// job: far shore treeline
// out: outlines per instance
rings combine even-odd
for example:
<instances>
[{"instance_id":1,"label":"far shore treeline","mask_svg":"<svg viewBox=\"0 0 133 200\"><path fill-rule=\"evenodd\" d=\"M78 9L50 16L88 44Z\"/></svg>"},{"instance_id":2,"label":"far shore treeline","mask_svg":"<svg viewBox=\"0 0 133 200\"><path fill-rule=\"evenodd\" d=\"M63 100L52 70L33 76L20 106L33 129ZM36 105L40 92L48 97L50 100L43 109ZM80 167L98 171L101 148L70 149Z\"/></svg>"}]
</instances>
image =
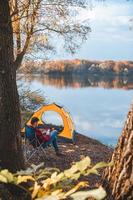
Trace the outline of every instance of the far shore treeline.
<instances>
[{"instance_id":1,"label":"far shore treeline","mask_svg":"<svg viewBox=\"0 0 133 200\"><path fill-rule=\"evenodd\" d=\"M46 74L65 74L63 75L72 74L79 74L83 75L87 73L97 74L102 75L114 75L131 76L129 75L133 74L133 61L115 61L111 60L103 61L94 61L84 60L74 59L76 60L71 60L43 61L25 61L22 66L19 70L18 72L20 73L24 73L41 74L41 73Z\"/></svg>"}]
</instances>

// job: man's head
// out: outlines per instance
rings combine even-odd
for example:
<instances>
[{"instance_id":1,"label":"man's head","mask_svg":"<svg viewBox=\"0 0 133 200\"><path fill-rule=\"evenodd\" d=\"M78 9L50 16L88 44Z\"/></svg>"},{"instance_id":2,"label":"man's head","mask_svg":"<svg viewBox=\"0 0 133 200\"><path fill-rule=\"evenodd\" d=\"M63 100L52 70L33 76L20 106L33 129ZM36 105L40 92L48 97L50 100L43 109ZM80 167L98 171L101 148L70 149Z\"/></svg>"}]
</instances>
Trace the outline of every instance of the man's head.
<instances>
[{"instance_id":1,"label":"man's head","mask_svg":"<svg viewBox=\"0 0 133 200\"><path fill-rule=\"evenodd\" d=\"M36 117L33 117L31 120L31 124L33 127L37 127L38 125L38 121L40 120Z\"/></svg>"}]
</instances>

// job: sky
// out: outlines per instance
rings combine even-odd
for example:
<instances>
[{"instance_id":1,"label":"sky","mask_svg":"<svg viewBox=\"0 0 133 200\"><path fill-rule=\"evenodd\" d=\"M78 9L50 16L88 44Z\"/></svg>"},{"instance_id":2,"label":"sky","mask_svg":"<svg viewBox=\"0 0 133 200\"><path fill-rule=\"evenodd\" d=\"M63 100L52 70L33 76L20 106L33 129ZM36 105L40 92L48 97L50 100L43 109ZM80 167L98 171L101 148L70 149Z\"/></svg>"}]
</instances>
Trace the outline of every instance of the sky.
<instances>
[{"instance_id":1,"label":"sky","mask_svg":"<svg viewBox=\"0 0 133 200\"><path fill-rule=\"evenodd\" d=\"M97 60L133 60L133 30L130 30L130 26L131 24L130 19L133 18L133 1L119 0L116 1L112 0L107 0L103 2L99 1L93 1L87 0L93 3L92 9L90 9L90 5L86 10L80 9L76 20L81 21L88 20L92 31L88 35L87 41L85 41L75 55L72 55L65 53L60 49L58 53L51 58L53 59L72 59L76 58L80 59Z\"/></svg>"}]
</instances>

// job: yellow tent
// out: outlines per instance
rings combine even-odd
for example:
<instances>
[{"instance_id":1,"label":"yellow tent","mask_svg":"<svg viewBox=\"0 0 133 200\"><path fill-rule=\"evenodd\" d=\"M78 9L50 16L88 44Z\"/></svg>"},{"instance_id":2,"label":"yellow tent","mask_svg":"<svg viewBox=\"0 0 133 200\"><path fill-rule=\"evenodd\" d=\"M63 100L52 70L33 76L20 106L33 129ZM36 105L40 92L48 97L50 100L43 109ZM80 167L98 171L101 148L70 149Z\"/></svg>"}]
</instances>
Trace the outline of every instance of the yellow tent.
<instances>
[{"instance_id":1,"label":"yellow tent","mask_svg":"<svg viewBox=\"0 0 133 200\"><path fill-rule=\"evenodd\" d=\"M60 134L60 136L70 139L73 139L74 135L73 136L74 132L74 126L71 118L69 114L68 115L68 111L67 113L64 108L54 103L47 105L45 105L42 107L37 111L33 114L26 124L27 125L31 125L31 123L30 122L32 117L38 117L39 119L39 124L42 124L43 126L44 122L42 120L42 115L47 111L54 111L56 112L62 117L64 128ZM25 128L24 128L20 131L23 133L25 132Z\"/></svg>"}]
</instances>

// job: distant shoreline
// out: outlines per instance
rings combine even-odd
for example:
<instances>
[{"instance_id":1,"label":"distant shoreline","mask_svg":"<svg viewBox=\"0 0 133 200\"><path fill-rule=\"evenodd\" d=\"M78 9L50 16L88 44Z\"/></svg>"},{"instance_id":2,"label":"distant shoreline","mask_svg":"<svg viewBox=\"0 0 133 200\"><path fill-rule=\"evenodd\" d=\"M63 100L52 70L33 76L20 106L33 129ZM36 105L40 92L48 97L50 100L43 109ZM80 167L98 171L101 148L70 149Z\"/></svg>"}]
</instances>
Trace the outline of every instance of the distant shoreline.
<instances>
[{"instance_id":1,"label":"distant shoreline","mask_svg":"<svg viewBox=\"0 0 133 200\"><path fill-rule=\"evenodd\" d=\"M64 60L58 61L43 61L39 62L35 61L30 61L24 62L22 66L19 70L18 73L31 74L39 74L58 75L87 75L87 74L107 76L133 76L133 61L114 61L110 60L104 61L98 61L80 60L76 59L76 60Z\"/></svg>"}]
</instances>

